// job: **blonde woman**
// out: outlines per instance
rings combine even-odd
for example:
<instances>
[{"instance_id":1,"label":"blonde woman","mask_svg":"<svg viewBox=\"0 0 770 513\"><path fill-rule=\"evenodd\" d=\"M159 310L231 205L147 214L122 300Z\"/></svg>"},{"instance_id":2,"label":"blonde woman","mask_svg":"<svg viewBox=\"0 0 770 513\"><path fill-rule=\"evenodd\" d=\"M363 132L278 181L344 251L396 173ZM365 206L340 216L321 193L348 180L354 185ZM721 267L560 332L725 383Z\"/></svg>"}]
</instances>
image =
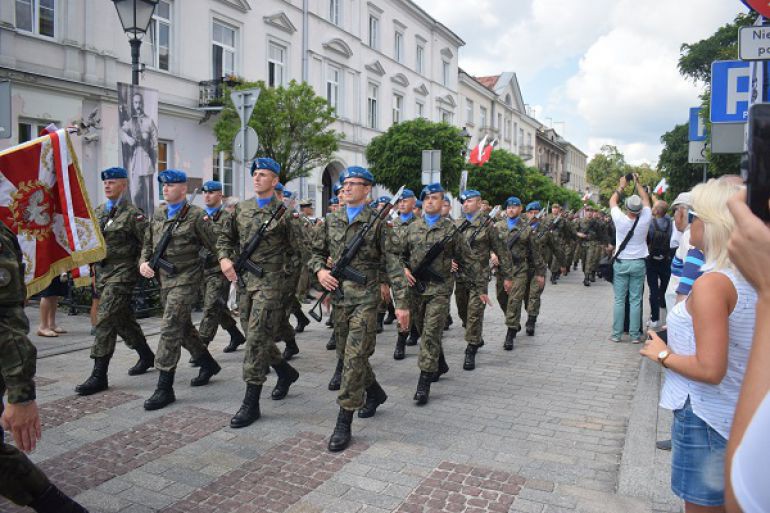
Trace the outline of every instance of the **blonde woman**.
<instances>
[{"instance_id":1,"label":"blonde woman","mask_svg":"<svg viewBox=\"0 0 770 513\"><path fill-rule=\"evenodd\" d=\"M666 369L660 405L675 412L672 430L672 491L684 500L686 513L724 512L724 467L725 449L750 350L755 320L756 292L736 269L728 255L728 242L735 223L727 207L727 200L741 188L729 179L720 179L696 186L692 192L694 208L691 212L690 243L705 253L704 274L696 280L687 299L677 304L668 315L668 345L653 332L641 353Z\"/></svg>"}]
</instances>

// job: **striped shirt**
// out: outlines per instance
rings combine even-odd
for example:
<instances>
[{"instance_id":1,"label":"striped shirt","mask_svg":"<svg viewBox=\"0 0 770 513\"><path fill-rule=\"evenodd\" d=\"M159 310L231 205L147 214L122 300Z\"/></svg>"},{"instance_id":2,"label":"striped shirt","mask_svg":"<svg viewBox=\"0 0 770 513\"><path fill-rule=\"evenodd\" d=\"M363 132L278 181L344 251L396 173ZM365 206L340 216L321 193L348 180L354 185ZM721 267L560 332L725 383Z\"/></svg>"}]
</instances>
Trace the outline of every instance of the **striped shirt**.
<instances>
[{"instance_id":1,"label":"striped shirt","mask_svg":"<svg viewBox=\"0 0 770 513\"><path fill-rule=\"evenodd\" d=\"M676 293L682 295L689 295L695 280L703 273L701 269L705 262L703 251L693 247L688 250L687 255L684 261L679 284Z\"/></svg>"},{"instance_id":2,"label":"striped shirt","mask_svg":"<svg viewBox=\"0 0 770 513\"><path fill-rule=\"evenodd\" d=\"M665 369L665 381L661 395L660 407L672 410L681 409L689 396L695 414L725 438L729 438L732 421L745 371L752 342L755 322L755 310L757 299L757 293L745 279L736 271L728 269L713 271L723 274L730 279L737 292L737 302L728 319L728 331L729 335L726 374L717 386L689 379L669 369ZM669 346L673 353L687 356L696 354L697 349L692 318L687 310L687 301L682 301L675 306L667 318Z\"/></svg>"}]
</instances>

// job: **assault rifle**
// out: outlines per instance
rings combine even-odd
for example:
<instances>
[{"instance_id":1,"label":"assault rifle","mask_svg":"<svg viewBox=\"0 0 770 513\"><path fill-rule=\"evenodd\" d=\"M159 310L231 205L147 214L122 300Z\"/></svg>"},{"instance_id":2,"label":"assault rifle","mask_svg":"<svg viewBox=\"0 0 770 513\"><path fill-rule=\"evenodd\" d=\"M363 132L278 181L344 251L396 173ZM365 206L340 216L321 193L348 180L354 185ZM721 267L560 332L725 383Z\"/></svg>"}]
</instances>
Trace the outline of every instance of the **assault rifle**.
<instances>
[{"instance_id":1,"label":"assault rifle","mask_svg":"<svg viewBox=\"0 0 770 513\"><path fill-rule=\"evenodd\" d=\"M243 250L238 256L234 264L234 269L237 275L238 282L242 286L246 286L242 276L242 271L245 270L260 278L264 276L264 269L250 260L251 256L258 248L264 238L268 228L275 221L279 220L286 211L286 206L281 202L271 216L258 230L247 243Z\"/></svg>"},{"instance_id":2,"label":"assault rifle","mask_svg":"<svg viewBox=\"0 0 770 513\"><path fill-rule=\"evenodd\" d=\"M494 207L492 211L488 214L481 224L473 233L469 239L468 244L472 246L480 232L492 223L497 216L501 208L499 205Z\"/></svg>"},{"instance_id":3,"label":"assault rifle","mask_svg":"<svg viewBox=\"0 0 770 513\"><path fill-rule=\"evenodd\" d=\"M405 186L402 186L393 197L390 202L386 204L376 212L375 218L361 228L352 240L347 244L339 258L330 271L332 277L339 281L340 285L334 290L335 297L338 301L343 299L344 295L340 284L344 280L352 281L360 285L366 285L367 281L366 276L352 267L351 264L364 242L366 236L371 229L382 219L386 219L393 207L401 197ZM324 299L328 296L329 292L325 290L313 307L309 312L310 316L319 322L322 320L322 314L321 305Z\"/></svg>"},{"instance_id":4,"label":"assault rifle","mask_svg":"<svg viewBox=\"0 0 770 513\"><path fill-rule=\"evenodd\" d=\"M163 258L163 256L172 238L173 233L176 229L187 216L194 200L198 193L197 187L193 192L190 199L182 207L173 221L163 234L156 247L148 263L151 268L157 273L159 269L163 270L169 275L175 274L176 270L176 266Z\"/></svg>"},{"instance_id":5,"label":"assault rifle","mask_svg":"<svg viewBox=\"0 0 770 513\"><path fill-rule=\"evenodd\" d=\"M441 255L447 244L457 233L465 230L472 223L466 219L462 224L453 230L441 240L433 244L416 268L411 271L416 280L414 287L420 294L424 293L427 287L426 282L442 283L445 281L443 277L431 268L432 263Z\"/></svg>"}]
</instances>

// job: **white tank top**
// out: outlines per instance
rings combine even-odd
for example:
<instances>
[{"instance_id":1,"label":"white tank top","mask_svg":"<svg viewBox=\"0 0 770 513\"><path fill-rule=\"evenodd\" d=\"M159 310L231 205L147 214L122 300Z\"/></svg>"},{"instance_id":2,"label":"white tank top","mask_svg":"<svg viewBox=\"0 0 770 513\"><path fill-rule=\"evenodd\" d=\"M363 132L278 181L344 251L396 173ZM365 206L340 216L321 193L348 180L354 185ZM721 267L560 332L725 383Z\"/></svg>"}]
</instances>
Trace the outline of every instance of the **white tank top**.
<instances>
[{"instance_id":1,"label":"white tank top","mask_svg":"<svg viewBox=\"0 0 770 513\"><path fill-rule=\"evenodd\" d=\"M707 272L718 272L729 278L737 292L737 301L734 309L728 319L729 331L727 371L720 384L713 385L689 379L669 369L665 369L665 381L661 395L660 407L675 410L682 408L689 396L694 413L722 436L728 438L751 347L755 324L756 292L746 280L736 271L729 269ZM686 307L686 301L681 301L672 310L667 318L668 342L673 353L681 355L695 355L696 347L692 319Z\"/></svg>"}]
</instances>

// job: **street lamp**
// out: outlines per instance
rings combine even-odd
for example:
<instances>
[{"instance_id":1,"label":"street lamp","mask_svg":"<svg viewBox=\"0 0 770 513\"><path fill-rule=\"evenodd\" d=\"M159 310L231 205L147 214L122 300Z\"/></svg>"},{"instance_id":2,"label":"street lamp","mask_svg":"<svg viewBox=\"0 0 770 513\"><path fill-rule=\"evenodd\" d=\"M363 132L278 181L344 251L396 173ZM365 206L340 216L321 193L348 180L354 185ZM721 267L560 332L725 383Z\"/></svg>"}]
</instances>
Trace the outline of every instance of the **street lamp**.
<instances>
[{"instance_id":1,"label":"street lamp","mask_svg":"<svg viewBox=\"0 0 770 513\"><path fill-rule=\"evenodd\" d=\"M467 154L471 139L472 139L472 134L468 130L466 126L464 126L460 134L464 142L464 148L462 152L464 158Z\"/></svg>"},{"instance_id":2,"label":"street lamp","mask_svg":"<svg viewBox=\"0 0 770 513\"><path fill-rule=\"evenodd\" d=\"M132 70L132 85L138 85L139 81L140 63L139 65L140 49L142 38L146 33L159 0L113 0L124 32L128 35L131 48Z\"/></svg>"}]
</instances>

